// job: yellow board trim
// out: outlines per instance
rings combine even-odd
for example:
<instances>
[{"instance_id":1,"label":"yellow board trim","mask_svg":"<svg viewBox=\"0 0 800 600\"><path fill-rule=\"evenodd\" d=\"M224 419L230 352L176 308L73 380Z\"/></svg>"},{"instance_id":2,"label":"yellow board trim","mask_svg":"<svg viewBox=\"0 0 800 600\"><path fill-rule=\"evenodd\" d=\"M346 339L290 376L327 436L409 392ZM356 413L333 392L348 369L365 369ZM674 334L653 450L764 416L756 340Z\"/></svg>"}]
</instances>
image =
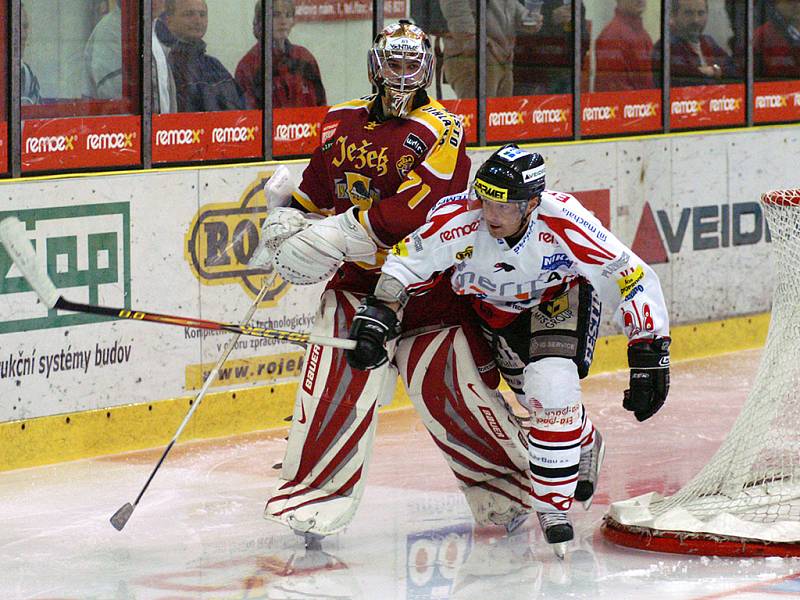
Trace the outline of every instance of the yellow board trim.
<instances>
[{"instance_id":1,"label":"yellow board trim","mask_svg":"<svg viewBox=\"0 0 800 600\"><path fill-rule=\"evenodd\" d=\"M191 398L185 397L131 405L0 423L0 471L16 469L142 449L164 447L171 439L190 407ZM297 383L253 387L239 390L209 393L181 436L180 441L227 436L255 431L286 427L285 417L292 413ZM674 362L764 346L769 325L770 313L710 322L676 326L672 331L671 353ZM591 375L627 368L627 339L621 335L602 338L597 343ZM398 380L394 401L382 410L410 407L410 401Z\"/></svg>"}]
</instances>

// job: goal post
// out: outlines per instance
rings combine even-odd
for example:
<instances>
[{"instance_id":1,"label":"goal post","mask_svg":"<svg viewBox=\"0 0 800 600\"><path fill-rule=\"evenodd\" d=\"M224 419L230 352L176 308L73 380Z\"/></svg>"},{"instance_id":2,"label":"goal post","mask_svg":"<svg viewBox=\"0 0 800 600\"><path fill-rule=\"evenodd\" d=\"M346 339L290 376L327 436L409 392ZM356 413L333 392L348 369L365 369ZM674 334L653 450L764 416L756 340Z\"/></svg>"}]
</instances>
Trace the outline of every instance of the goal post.
<instances>
[{"instance_id":1,"label":"goal post","mask_svg":"<svg viewBox=\"0 0 800 600\"><path fill-rule=\"evenodd\" d=\"M772 240L771 251L775 277L769 332L753 387L731 431L709 463L673 496L664 497L654 492L612 504L604 520L603 533L611 541L621 545L654 551L717 556L800 556L800 189L771 191L762 195L761 204Z\"/></svg>"}]
</instances>

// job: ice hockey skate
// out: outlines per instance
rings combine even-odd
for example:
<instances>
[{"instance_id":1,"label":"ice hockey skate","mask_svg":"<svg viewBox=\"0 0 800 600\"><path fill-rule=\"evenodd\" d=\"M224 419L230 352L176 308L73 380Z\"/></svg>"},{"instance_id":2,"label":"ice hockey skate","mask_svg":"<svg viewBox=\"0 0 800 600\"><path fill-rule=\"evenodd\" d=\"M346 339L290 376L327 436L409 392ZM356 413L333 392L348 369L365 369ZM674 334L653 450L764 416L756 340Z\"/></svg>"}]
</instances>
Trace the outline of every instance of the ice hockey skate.
<instances>
[{"instance_id":1,"label":"ice hockey skate","mask_svg":"<svg viewBox=\"0 0 800 600\"><path fill-rule=\"evenodd\" d=\"M568 517L566 512L554 511L552 512L537 512L540 525L547 541L551 546L554 552L559 559L563 559L566 553L567 543L573 539L574 535L572 525Z\"/></svg>"},{"instance_id":2,"label":"ice hockey skate","mask_svg":"<svg viewBox=\"0 0 800 600\"><path fill-rule=\"evenodd\" d=\"M599 473L603 462L605 449L605 443L603 438L599 431L595 428L594 435L594 442L592 446L582 450L580 457L578 480L574 496L575 500L580 501L585 511L590 509L593 500L599 477Z\"/></svg>"}]
</instances>

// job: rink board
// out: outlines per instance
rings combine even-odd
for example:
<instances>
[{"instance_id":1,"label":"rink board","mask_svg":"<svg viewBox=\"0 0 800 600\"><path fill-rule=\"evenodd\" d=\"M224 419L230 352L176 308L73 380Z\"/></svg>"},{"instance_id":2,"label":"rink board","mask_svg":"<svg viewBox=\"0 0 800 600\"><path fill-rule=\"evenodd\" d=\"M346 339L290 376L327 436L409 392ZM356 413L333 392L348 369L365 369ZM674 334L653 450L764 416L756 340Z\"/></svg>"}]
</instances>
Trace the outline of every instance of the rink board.
<instances>
[{"instance_id":1,"label":"rink board","mask_svg":"<svg viewBox=\"0 0 800 600\"><path fill-rule=\"evenodd\" d=\"M757 199L764 190L797 185L795 159L800 149L797 127L776 127L736 131L536 146L546 155L549 188L573 192L622 240L653 266L662 282L673 325L695 323L674 344L675 358L758 344L765 334L772 285L768 233ZM0 184L1 218L13 213L24 220L41 262L67 299L180 315L235 322L249 309L265 275L244 264L255 244L265 205L262 187L276 165L264 164L15 181ZM80 448L40 462L152 445L169 438L152 425L116 444L108 430L109 422L150 422L140 413L169 405L182 417L205 372L216 362L227 337L174 327L46 311L0 253L0 424L0 469L22 466L15 457L22 441L8 431L29 433L44 421L73 426L66 448ZM301 364L301 347L243 337L223 370L224 375L205 402L220 401L221 413L215 423L186 432L194 438L227 433L226 423L239 432L277 425L270 416L273 405L289 406ZM308 330L322 286L298 287L275 280L254 318L268 327ZM594 372L624 367L624 339L601 340ZM606 313L601 332L606 337L619 332ZM232 399L234 393L251 402L244 416ZM296 160L288 164L297 181L306 163ZM490 151L472 151L473 172ZM154 420L174 428L172 418ZM732 339L719 336L727 325ZM758 314L744 321L727 319Z\"/></svg>"}]
</instances>

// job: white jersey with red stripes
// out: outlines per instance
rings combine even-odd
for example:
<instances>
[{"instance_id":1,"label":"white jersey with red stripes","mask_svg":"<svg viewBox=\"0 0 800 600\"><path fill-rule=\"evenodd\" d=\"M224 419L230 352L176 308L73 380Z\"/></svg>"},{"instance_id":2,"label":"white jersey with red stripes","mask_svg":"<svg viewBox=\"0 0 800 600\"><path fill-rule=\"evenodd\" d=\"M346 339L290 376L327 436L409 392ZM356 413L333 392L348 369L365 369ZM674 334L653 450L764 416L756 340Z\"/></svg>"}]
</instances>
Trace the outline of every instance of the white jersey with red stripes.
<instances>
[{"instance_id":1,"label":"white jersey with red stripes","mask_svg":"<svg viewBox=\"0 0 800 600\"><path fill-rule=\"evenodd\" d=\"M476 310L491 327L502 327L511 322L518 313L560 296L580 278L588 280L597 291L604 304L617 310L615 316L630 341L668 335L668 315L659 280L652 268L612 234L571 194L547 190L541 194L541 202L532 214L525 232L512 248L505 240L492 237L483 218L482 209L474 207L466 192L442 199L430 212L426 223L395 246L382 271L399 280L411 294L421 293L442 273L453 267L451 281L455 293L474 295Z\"/></svg>"}]
</instances>

